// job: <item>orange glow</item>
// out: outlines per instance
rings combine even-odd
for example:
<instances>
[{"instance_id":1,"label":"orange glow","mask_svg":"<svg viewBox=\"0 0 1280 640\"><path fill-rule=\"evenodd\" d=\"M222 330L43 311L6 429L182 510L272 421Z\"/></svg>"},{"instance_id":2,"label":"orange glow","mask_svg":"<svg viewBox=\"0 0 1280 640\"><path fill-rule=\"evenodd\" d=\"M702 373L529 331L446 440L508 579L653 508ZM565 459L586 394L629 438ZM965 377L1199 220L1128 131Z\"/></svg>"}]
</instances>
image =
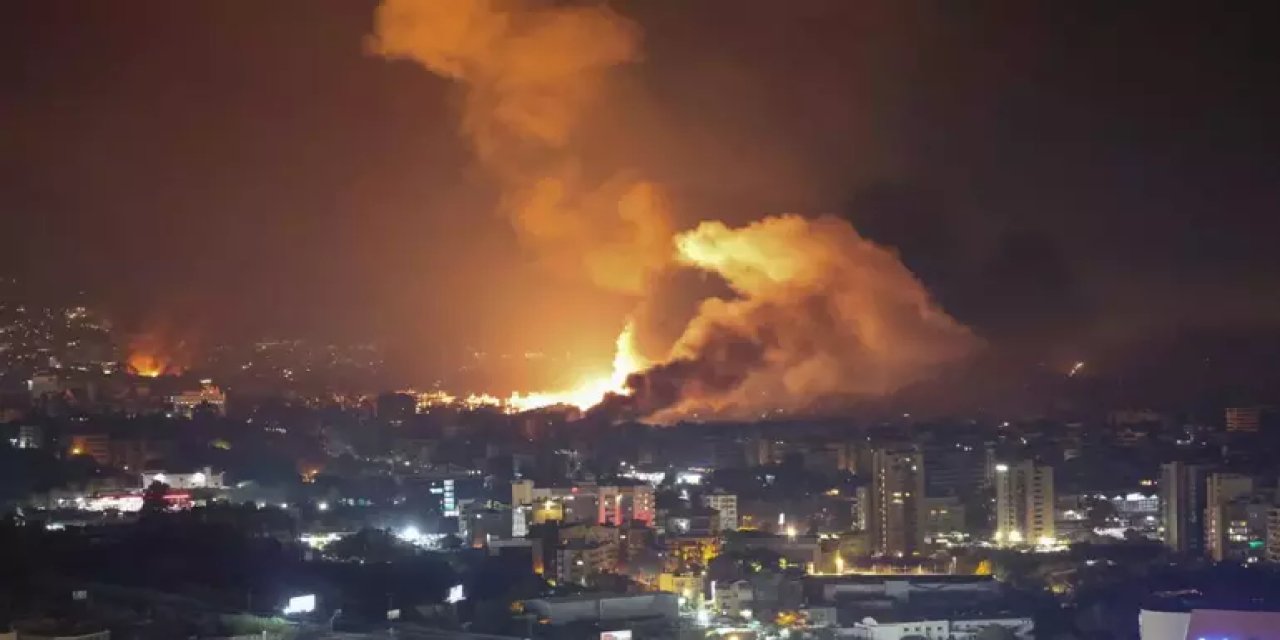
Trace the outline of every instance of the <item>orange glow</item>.
<instances>
[{"instance_id":1,"label":"orange glow","mask_svg":"<svg viewBox=\"0 0 1280 640\"><path fill-rule=\"evenodd\" d=\"M484 393L456 396L444 391L434 391L417 394L419 410L435 407L453 406L472 410L487 407L499 409L508 413L517 413L554 406L568 406L584 410L599 404L607 394L629 394L626 382L629 375L646 367L651 364L636 351L633 324L629 322L616 339L614 356L611 371L593 376L585 376L578 384L563 390L525 393L515 392L505 398Z\"/></svg>"},{"instance_id":2,"label":"orange glow","mask_svg":"<svg viewBox=\"0 0 1280 640\"><path fill-rule=\"evenodd\" d=\"M157 377L165 373L168 367L164 359L158 355L143 353L134 353L129 356L127 365L130 372L136 375L144 377Z\"/></svg>"},{"instance_id":3,"label":"orange glow","mask_svg":"<svg viewBox=\"0 0 1280 640\"><path fill-rule=\"evenodd\" d=\"M562 404L586 410L612 393L627 394L627 375L643 371L641 391L629 410L652 422L671 422L686 416L754 419L808 409L819 399L881 397L921 380L981 347L981 340L937 306L929 292L892 250L862 237L847 221L829 216L773 215L741 227L710 220L682 233L661 184L587 156L577 143L594 137L594 112L625 112L632 95L612 92L611 72L642 59L641 26L604 4L482 0L382 0L376 11L368 50L389 59L408 60L455 84L460 91L461 127L480 163L498 182L500 208L509 216L520 242L552 273L634 298L642 322L646 302L660 296L655 275L688 268L720 279L735 295L705 298L658 363L645 362L634 353L631 326L621 333L612 372L599 371L559 391L426 399L454 407L494 407L511 413Z\"/></svg>"},{"instance_id":4,"label":"orange glow","mask_svg":"<svg viewBox=\"0 0 1280 640\"><path fill-rule=\"evenodd\" d=\"M555 392L536 392L527 394L513 393L504 403L518 412L556 405L568 405L584 410L600 403L607 394L627 394L626 380L629 375L642 369L648 365L648 361L636 351L634 340L634 325L629 321L616 340L611 374L585 379L577 385L567 390Z\"/></svg>"},{"instance_id":5,"label":"orange glow","mask_svg":"<svg viewBox=\"0 0 1280 640\"><path fill-rule=\"evenodd\" d=\"M183 344L162 338L162 332L152 331L135 337L129 342L126 363L128 372L134 375L151 378L167 375L181 374L185 368L179 361L180 354L183 350Z\"/></svg>"}]
</instances>

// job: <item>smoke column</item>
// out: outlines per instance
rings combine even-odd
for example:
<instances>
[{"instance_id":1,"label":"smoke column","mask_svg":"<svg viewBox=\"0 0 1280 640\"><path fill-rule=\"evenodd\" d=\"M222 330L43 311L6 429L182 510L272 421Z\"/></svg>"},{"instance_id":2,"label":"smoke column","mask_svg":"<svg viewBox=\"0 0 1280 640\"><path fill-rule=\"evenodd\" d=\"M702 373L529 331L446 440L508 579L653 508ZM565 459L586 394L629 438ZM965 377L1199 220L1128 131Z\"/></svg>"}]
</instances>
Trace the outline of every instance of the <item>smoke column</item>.
<instances>
[{"instance_id":1,"label":"smoke column","mask_svg":"<svg viewBox=\"0 0 1280 640\"><path fill-rule=\"evenodd\" d=\"M626 379L629 396L611 396L600 410L665 421L692 415L754 417L774 411L802 409L826 398L880 396L930 375L936 367L968 355L980 341L941 310L894 253L862 238L848 223L832 218L770 217L737 229L712 221L677 235L658 187L621 169L596 179L575 150L575 138L589 109L600 105L607 72L640 58L639 26L602 5L559 5L493 0L384 0L378 9L371 51L389 58L410 60L459 84L463 107L461 125L481 163L499 179L504 204L521 239L551 268L563 274L583 274L599 288L633 294L639 303L654 295L653 274L676 268L692 269L722 278L732 295L706 298L661 362Z\"/></svg>"},{"instance_id":2,"label":"smoke column","mask_svg":"<svg viewBox=\"0 0 1280 640\"><path fill-rule=\"evenodd\" d=\"M707 298L674 346L666 362L631 377L632 403L638 413L663 421L690 414L705 414L723 417L754 417L774 411L801 410L822 398L882 396L931 374L937 367L969 355L980 343L970 331L935 306L925 288L892 252L859 236L847 222L829 217L814 219L790 215L767 218L735 230L719 222L707 222L676 237L679 263L721 276L736 295L732 298Z\"/></svg>"},{"instance_id":3,"label":"smoke column","mask_svg":"<svg viewBox=\"0 0 1280 640\"><path fill-rule=\"evenodd\" d=\"M645 289L647 274L670 260L672 225L658 187L621 170L599 179L587 175L583 160L575 153L574 140L588 111L600 101L606 71L639 59L641 34L637 25L602 5L557 6L514 0L384 0L377 10L370 50L387 58L412 60L434 73L456 81L462 92L462 127L481 163L497 177L503 190L503 205L521 239L551 270L566 276L583 276L601 288L639 295Z\"/></svg>"}]
</instances>

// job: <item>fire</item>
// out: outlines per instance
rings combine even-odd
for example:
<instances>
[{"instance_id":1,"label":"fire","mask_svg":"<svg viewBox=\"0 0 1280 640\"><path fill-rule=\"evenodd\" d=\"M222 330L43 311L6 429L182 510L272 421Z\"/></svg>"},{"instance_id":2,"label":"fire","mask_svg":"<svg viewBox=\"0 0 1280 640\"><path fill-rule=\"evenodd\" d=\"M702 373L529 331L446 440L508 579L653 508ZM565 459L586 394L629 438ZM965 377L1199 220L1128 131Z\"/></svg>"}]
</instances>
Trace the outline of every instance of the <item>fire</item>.
<instances>
[{"instance_id":1,"label":"fire","mask_svg":"<svg viewBox=\"0 0 1280 640\"><path fill-rule=\"evenodd\" d=\"M630 391L626 384L629 375L647 368L651 364L635 350L634 325L629 321L615 342L615 352L611 371L607 374L586 377L573 387L564 390L547 392L515 392L505 398L485 393L478 393L461 396L442 391L434 391L417 394L420 411L431 407L450 406L472 410L488 407L498 409L508 413L517 413L555 406L571 406L583 411L597 405L609 394L629 395Z\"/></svg>"},{"instance_id":2,"label":"fire","mask_svg":"<svg viewBox=\"0 0 1280 640\"><path fill-rule=\"evenodd\" d=\"M629 395L629 390L626 385L628 376L647 367L649 363L635 348L634 325L629 321L616 340L612 370L609 374L588 378L572 388L557 392L514 393L505 400L505 405L516 411L524 411L556 405L569 405L584 410L598 404L609 394Z\"/></svg>"},{"instance_id":3,"label":"fire","mask_svg":"<svg viewBox=\"0 0 1280 640\"><path fill-rule=\"evenodd\" d=\"M134 336L130 341L127 348L126 365L128 372L134 375L151 378L167 375L181 374L185 369L185 342L170 340L164 331L151 331Z\"/></svg>"},{"instance_id":4,"label":"fire","mask_svg":"<svg viewBox=\"0 0 1280 640\"><path fill-rule=\"evenodd\" d=\"M128 370L135 375L151 378L158 377L170 371L172 367L168 359L158 354L142 352L130 353L127 362Z\"/></svg>"},{"instance_id":5,"label":"fire","mask_svg":"<svg viewBox=\"0 0 1280 640\"><path fill-rule=\"evenodd\" d=\"M576 143L592 137L590 116L598 110L625 113L626 105L611 103L609 74L643 58L640 25L600 3L549 3L536 0L381 0L369 50L388 59L409 60L456 85L462 99L460 125L481 165L492 174L518 238L554 273L584 279L602 291L632 296L641 310L662 293L654 287L660 275L682 269L719 279L733 295L705 297L659 362L648 362L636 353L631 323L619 335L612 371L589 376L563 391L451 399L455 406L492 406L515 412L556 405L590 408L607 399L618 400L618 413L662 421L702 415L754 418L810 407L817 399L883 397L976 350L981 341L967 328L945 313L893 251L861 236L845 219L776 214L738 228L710 220L682 233L661 187L625 165L610 166Z\"/></svg>"}]
</instances>

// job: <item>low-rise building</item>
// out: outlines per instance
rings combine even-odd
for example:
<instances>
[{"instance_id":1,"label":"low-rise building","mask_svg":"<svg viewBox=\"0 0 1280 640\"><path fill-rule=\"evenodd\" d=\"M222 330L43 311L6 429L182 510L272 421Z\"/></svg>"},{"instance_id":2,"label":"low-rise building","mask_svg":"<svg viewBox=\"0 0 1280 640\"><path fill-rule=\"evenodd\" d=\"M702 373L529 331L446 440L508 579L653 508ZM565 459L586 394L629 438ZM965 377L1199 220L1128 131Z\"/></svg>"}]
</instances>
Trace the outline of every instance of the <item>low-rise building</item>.
<instances>
[{"instance_id":1,"label":"low-rise building","mask_svg":"<svg viewBox=\"0 0 1280 640\"><path fill-rule=\"evenodd\" d=\"M719 514L718 523L720 530L734 531L738 529L738 500L736 495L720 492L716 492L702 496L703 505L714 510Z\"/></svg>"},{"instance_id":2,"label":"low-rise building","mask_svg":"<svg viewBox=\"0 0 1280 640\"><path fill-rule=\"evenodd\" d=\"M153 481L167 485L172 489L218 489L225 488L223 472L214 472L210 466L201 469L185 473L156 470L146 471L140 474L142 487L149 487Z\"/></svg>"},{"instance_id":3,"label":"low-rise building","mask_svg":"<svg viewBox=\"0 0 1280 640\"><path fill-rule=\"evenodd\" d=\"M975 616L967 619L936 619L916 617L865 618L851 626L837 629L837 637L861 640L905 640L909 638L925 638L931 640L974 640L991 627L1001 627L1016 638L1030 640L1034 637L1034 621L1029 617L995 617Z\"/></svg>"},{"instance_id":4,"label":"low-rise building","mask_svg":"<svg viewBox=\"0 0 1280 640\"><path fill-rule=\"evenodd\" d=\"M220 415L226 415L226 395L221 389L213 384L211 380L202 380L200 389L184 391L169 397L169 402L172 406L175 414L187 418L192 418L197 410L205 409Z\"/></svg>"},{"instance_id":5,"label":"low-rise building","mask_svg":"<svg viewBox=\"0 0 1280 640\"><path fill-rule=\"evenodd\" d=\"M554 628L576 622L594 622L607 627L617 623L629 623L636 626L646 626L652 624L664 626L674 626L678 621L678 602L674 593L653 592L633 595L611 595L589 594L552 598L537 598L523 601L524 610L535 615L542 621Z\"/></svg>"},{"instance_id":6,"label":"low-rise building","mask_svg":"<svg viewBox=\"0 0 1280 640\"><path fill-rule=\"evenodd\" d=\"M586 586L588 578L597 575L616 572L617 564L617 544L602 542L591 542L584 540L573 540L556 549L556 577L562 583L570 583Z\"/></svg>"},{"instance_id":7,"label":"low-rise building","mask_svg":"<svg viewBox=\"0 0 1280 640\"><path fill-rule=\"evenodd\" d=\"M701 573L663 573L659 575L658 590L676 594L681 607L692 609L698 609L702 607L704 596L703 584L705 579Z\"/></svg>"},{"instance_id":8,"label":"low-rise building","mask_svg":"<svg viewBox=\"0 0 1280 640\"><path fill-rule=\"evenodd\" d=\"M44 436L43 429L37 425L19 425L16 438L14 442L15 447L21 449L39 449L44 447Z\"/></svg>"},{"instance_id":9,"label":"low-rise building","mask_svg":"<svg viewBox=\"0 0 1280 640\"><path fill-rule=\"evenodd\" d=\"M539 524L552 521L585 522L620 525L635 521L651 525L654 519L655 508L653 487L643 483L624 485L597 485L593 483L583 483L561 487L538 487L530 479L512 481L511 503L513 508L529 506L531 519L525 524Z\"/></svg>"},{"instance_id":10,"label":"low-rise building","mask_svg":"<svg viewBox=\"0 0 1280 640\"><path fill-rule=\"evenodd\" d=\"M1248 611L1215 609L1165 610L1144 609L1139 612L1139 624L1140 640L1179 640L1220 639L1273 638L1280 627L1280 612L1266 611Z\"/></svg>"}]
</instances>

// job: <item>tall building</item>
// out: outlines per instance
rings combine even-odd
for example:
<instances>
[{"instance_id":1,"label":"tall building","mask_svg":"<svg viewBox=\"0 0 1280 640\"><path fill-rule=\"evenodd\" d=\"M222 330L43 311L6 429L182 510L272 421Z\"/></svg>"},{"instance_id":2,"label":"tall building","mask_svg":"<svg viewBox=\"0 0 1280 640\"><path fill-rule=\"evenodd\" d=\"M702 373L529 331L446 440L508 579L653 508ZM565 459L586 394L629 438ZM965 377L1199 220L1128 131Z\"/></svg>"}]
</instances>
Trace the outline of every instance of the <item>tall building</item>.
<instances>
[{"instance_id":1,"label":"tall building","mask_svg":"<svg viewBox=\"0 0 1280 640\"><path fill-rule=\"evenodd\" d=\"M873 552L878 555L908 557L921 553L923 547L926 519L924 505L924 467L921 453L913 447L876 449L872 453L872 485L868 523Z\"/></svg>"},{"instance_id":2,"label":"tall building","mask_svg":"<svg viewBox=\"0 0 1280 640\"><path fill-rule=\"evenodd\" d=\"M1248 520L1245 510L1241 508L1253 491L1253 479L1247 476L1231 473L1213 473L1208 475L1206 485L1205 529L1207 555L1215 561L1223 561L1229 557L1233 548L1248 542Z\"/></svg>"},{"instance_id":3,"label":"tall building","mask_svg":"<svg viewBox=\"0 0 1280 640\"><path fill-rule=\"evenodd\" d=\"M1050 544L1055 540L1054 511L1055 506L1053 468L1030 460L1026 460L1015 464L1000 464L996 466L996 513L997 519L996 538L997 542L1010 545L1025 544Z\"/></svg>"},{"instance_id":4,"label":"tall building","mask_svg":"<svg viewBox=\"0 0 1280 640\"><path fill-rule=\"evenodd\" d=\"M703 504L719 513L719 526L721 530L737 530L738 524L737 495L716 492L702 496Z\"/></svg>"},{"instance_id":5,"label":"tall building","mask_svg":"<svg viewBox=\"0 0 1280 640\"><path fill-rule=\"evenodd\" d=\"M851 504L853 526L853 530L865 532L869 530L869 514L871 507L871 487L863 485L856 488L854 492L854 497Z\"/></svg>"},{"instance_id":6,"label":"tall building","mask_svg":"<svg viewBox=\"0 0 1280 640\"><path fill-rule=\"evenodd\" d=\"M984 465L986 450L980 447L968 444L955 444L948 442L942 442L924 449L926 476L926 494L931 497L956 496L967 496L976 493L987 481Z\"/></svg>"},{"instance_id":7,"label":"tall building","mask_svg":"<svg viewBox=\"0 0 1280 640\"><path fill-rule=\"evenodd\" d=\"M1265 556L1267 561L1273 563L1280 562L1280 506L1272 506L1268 514L1268 518L1266 530L1267 534L1265 550Z\"/></svg>"},{"instance_id":8,"label":"tall building","mask_svg":"<svg viewBox=\"0 0 1280 640\"><path fill-rule=\"evenodd\" d=\"M1164 529L1164 543L1171 549L1179 553L1199 555L1205 551L1205 529L1204 520L1206 505L1206 486L1207 470L1204 466L1179 462L1169 462L1161 465L1161 476L1159 481L1161 518Z\"/></svg>"},{"instance_id":9,"label":"tall building","mask_svg":"<svg viewBox=\"0 0 1280 640\"><path fill-rule=\"evenodd\" d=\"M1258 432L1261 421L1261 407L1230 407L1225 410L1225 420L1226 430L1230 432Z\"/></svg>"},{"instance_id":10,"label":"tall building","mask_svg":"<svg viewBox=\"0 0 1280 640\"><path fill-rule=\"evenodd\" d=\"M936 539L942 536L946 536L965 530L965 522L966 510L962 500L956 496L946 496L942 497L925 497L925 503L927 515L925 528L928 536Z\"/></svg>"}]
</instances>

